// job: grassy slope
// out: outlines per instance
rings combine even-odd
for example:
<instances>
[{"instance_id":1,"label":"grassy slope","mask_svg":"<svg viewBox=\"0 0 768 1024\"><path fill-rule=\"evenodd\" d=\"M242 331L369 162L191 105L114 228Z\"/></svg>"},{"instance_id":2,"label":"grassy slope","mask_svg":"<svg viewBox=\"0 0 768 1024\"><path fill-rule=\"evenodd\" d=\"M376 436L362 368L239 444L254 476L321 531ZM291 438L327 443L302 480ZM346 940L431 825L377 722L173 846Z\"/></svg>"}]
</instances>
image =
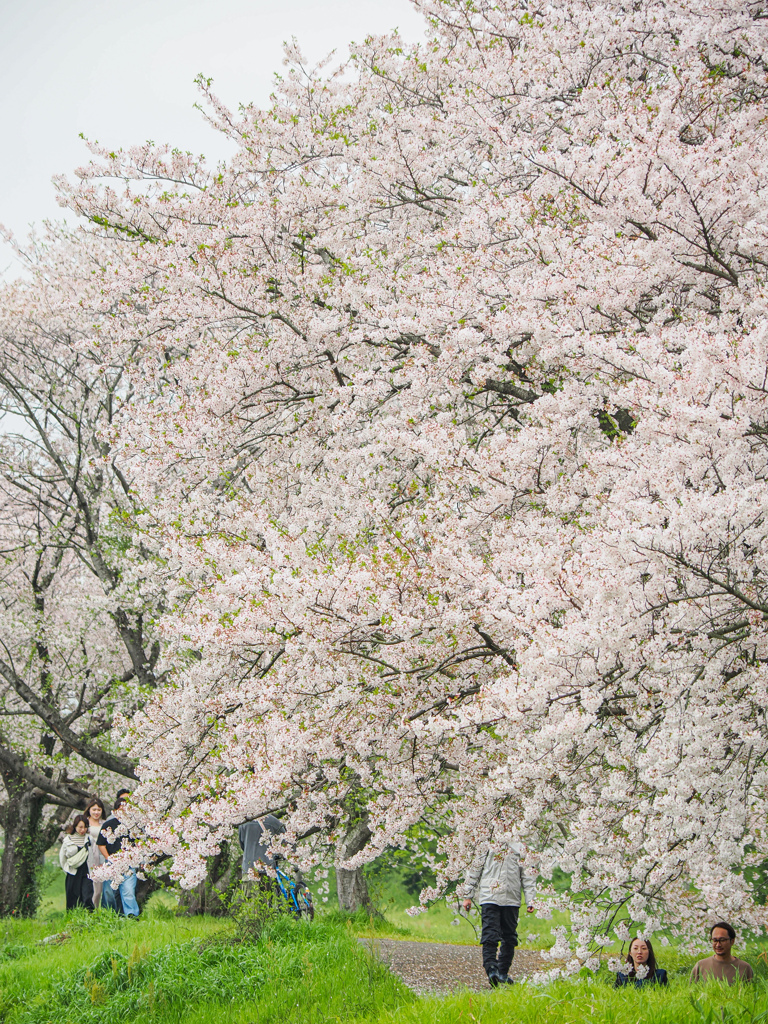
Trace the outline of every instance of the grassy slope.
<instances>
[{"instance_id":1,"label":"grassy slope","mask_svg":"<svg viewBox=\"0 0 768 1024\"><path fill-rule=\"evenodd\" d=\"M370 929L370 922L345 923L337 914L325 913L312 926L282 918L271 923L257 945L229 943L230 924L213 919L176 917L162 899L155 899L140 922L126 921L108 913L63 915L60 876L56 876L37 921L0 921L0 1022L8 1024L210 1024L450 1024L652 1024L768 1024L768 982L761 976L754 985L733 990L716 985L692 990L687 981L685 961L666 950L663 963L674 973L669 989L653 992L613 991L610 976L560 982L542 989L527 985L485 994L465 993L438 999L417 999L385 971L355 939L361 925ZM415 919L395 916L411 901L390 893L389 914L397 923L378 924L377 930L406 937L454 938L457 932L447 908ZM40 945L41 938L66 930L70 938L61 944ZM761 974L768 974L755 949L749 957Z\"/></svg>"},{"instance_id":2,"label":"grassy slope","mask_svg":"<svg viewBox=\"0 0 768 1024\"><path fill-rule=\"evenodd\" d=\"M92 916L72 915L67 921L68 940L59 945L40 945L36 937L47 930L42 922L13 922L8 929L8 940L0 950L0 1020L12 1024L116 1024L161 1021L165 1024L308 1022L375 1020L385 1008L394 1009L412 999L412 995L360 946L348 928L331 921L310 925L283 918L271 922L257 944L228 942L228 925L211 919L153 918L151 913L139 922L126 921L104 911Z\"/></svg>"}]
</instances>

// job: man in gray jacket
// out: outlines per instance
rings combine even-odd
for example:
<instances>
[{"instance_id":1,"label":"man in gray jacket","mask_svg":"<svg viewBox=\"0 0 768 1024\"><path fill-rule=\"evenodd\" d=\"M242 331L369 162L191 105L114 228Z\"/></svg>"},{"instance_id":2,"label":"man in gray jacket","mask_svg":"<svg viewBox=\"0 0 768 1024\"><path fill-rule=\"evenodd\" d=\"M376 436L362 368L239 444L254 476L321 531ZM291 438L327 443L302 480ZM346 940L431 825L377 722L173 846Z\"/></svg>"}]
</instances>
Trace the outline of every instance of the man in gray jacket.
<instances>
[{"instance_id":1,"label":"man in gray jacket","mask_svg":"<svg viewBox=\"0 0 768 1024\"><path fill-rule=\"evenodd\" d=\"M513 843L506 846L496 845L481 847L467 874L464 889L464 909L469 911L473 898L481 905L483 965L492 987L513 983L508 974L518 942L517 929L521 899L524 894L528 912L532 913L535 908L536 885L534 876L529 873L521 860L524 851L520 845Z\"/></svg>"}]
</instances>

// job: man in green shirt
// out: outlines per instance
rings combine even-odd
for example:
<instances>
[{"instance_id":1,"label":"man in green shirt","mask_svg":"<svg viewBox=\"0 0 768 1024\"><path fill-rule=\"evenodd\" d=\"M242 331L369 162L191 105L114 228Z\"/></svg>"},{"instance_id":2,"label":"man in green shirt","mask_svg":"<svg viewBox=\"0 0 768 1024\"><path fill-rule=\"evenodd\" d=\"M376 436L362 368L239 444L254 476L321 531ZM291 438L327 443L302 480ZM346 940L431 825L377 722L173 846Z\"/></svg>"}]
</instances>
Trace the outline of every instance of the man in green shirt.
<instances>
[{"instance_id":1,"label":"man in green shirt","mask_svg":"<svg viewBox=\"0 0 768 1024\"><path fill-rule=\"evenodd\" d=\"M727 982L730 986L739 981L751 981L753 977L753 970L747 962L732 956L731 950L736 938L736 933L732 925L725 922L718 922L711 927L710 934L714 955L699 961L694 965L690 977L691 982L705 981L711 978Z\"/></svg>"}]
</instances>

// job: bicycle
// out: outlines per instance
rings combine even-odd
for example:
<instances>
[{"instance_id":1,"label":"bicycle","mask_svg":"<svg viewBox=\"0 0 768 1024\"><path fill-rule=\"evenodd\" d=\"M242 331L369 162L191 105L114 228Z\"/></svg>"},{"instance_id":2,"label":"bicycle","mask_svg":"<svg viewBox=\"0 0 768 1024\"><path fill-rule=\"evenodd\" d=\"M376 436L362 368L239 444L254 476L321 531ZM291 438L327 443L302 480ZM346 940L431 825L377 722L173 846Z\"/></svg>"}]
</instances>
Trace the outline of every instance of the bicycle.
<instances>
[{"instance_id":1,"label":"bicycle","mask_svg":"<svg viewBox=\"0 0 768 1024\"><path fill-rule=\"evenodd\" d=\"M312 922L315 912L312 894L306 886L280 869L275 862L276 879L279 890L287 906L287 910L297 918L304 918Z\"/></svg>"}]
</instances>

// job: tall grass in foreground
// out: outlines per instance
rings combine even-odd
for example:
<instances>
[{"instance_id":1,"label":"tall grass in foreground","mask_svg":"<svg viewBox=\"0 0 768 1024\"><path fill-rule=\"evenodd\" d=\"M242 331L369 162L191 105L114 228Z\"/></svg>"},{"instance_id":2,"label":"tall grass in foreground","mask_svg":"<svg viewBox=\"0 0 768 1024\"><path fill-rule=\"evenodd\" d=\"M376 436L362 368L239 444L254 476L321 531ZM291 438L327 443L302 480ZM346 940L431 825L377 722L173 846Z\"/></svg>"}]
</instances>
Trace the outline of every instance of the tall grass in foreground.
<instances>
[{"instance_id":1,"label":"tall grass in foreground","mask_svg":"<svg viewBox=\"0 0 768 1024\"><path fill-rule=\"evenodd\" d=\"M671 980L669 987L650 990L616 989L606 980L577 980L556 982L541 990L527 983L484 995L465 993L439 998L426 998L383 1012L376 1024L521 1024L764 1024L768 1017L768 986L762 977L750 985L734 987L713 983L692 988L686 976Z\"/></svg>"},{"instance_id":2,"label":"tall grass in foreground","mask_svg":"<svg viewBox=\"0 0 768 1024\"><path fill-rule=\"evenodd\" d=\"M43 966L42 958L60 959L65 946L46 950L17 943L0 953L0 1021L7 1024L146 1024L208 1024L271 1024L275 1022L318 1024L378 1018L382 1010L406 1003L414 997L340 925L320 922L311 925L280 917L267 925L258 943L234 942L226 929L209 929L202 942L200 934L161 943L168 922L127 922L99 913L68 941L67 964L53 970ZM73 955L82 959L74 966Z\"/></svg>"}]
</instances>

